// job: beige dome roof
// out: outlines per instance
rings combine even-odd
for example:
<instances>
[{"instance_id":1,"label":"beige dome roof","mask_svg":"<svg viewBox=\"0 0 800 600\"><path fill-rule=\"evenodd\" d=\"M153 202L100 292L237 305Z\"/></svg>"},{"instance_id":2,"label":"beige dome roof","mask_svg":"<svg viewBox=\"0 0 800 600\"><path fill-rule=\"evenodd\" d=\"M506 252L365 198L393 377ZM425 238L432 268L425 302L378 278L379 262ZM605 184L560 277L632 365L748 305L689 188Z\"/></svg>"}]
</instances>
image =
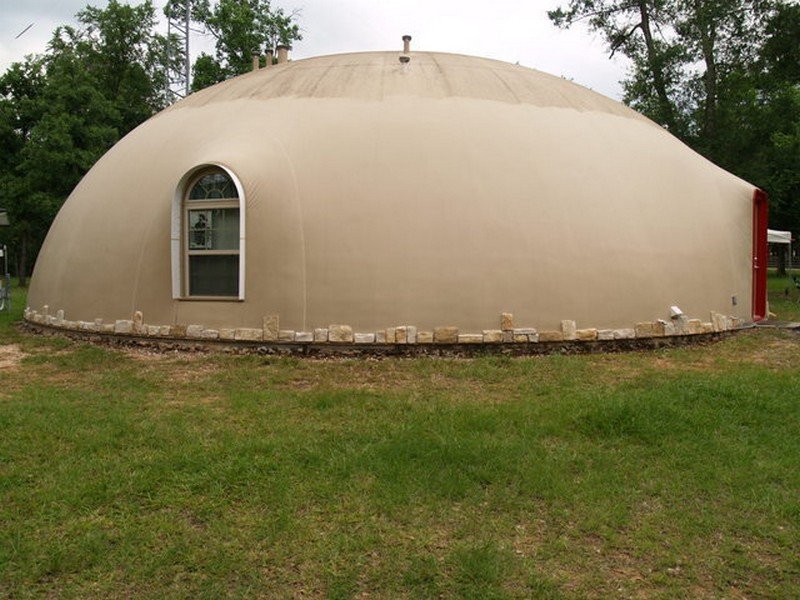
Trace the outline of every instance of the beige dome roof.
<instances>
[{"instance_id":1,"label":"beige dome roof","mask_svg":"<svg viewBox=\"0 0 800 600\"><path fill-rule=\"evenodd\" d=\"M709 163L658 126L623 105L558 77L492 60L449 54L412 52L410 64L402 66L395 51L329 56L297 61L249 73L190 96L138 127L106 154L76 188L57 217L38 259L29 296L31 308L64 309L69 320L125 319L139 309L150 324L200 323L209 327L260 327L263 315L280 314L281 327L300 331L344 322L363 332L407 323L425 329L449 324L470 332L496 327L499 313L513 311L518 325L554 329L562 319L576 319L579 327L629 327L636 322L667 317L671 305L706 321L710 310L751 319L753 186ZM205 165L222 165L238 178L244 195L243 299L217 302L181 298L175 199L181 196L188 174Z\"/></svg>"},{"instance_id":2,"label":"beige dome roof","mask_svg":"<svg viewBox=\"0 0 800 600\"><path fill-rule=\"evenodd\" d=\"M397 52L370 52L333 55L306 59L250 73L194 94L171 108L166 112L239 99L314 98L323 99L342 98L372 101L380 101L395 97L410 96L433 99L462 98L547 107L567 108L582 111L596 111L651 122L622 104L564 79L539 71L490 59L445 53L415 52L409 65L400 64Z\"/></svg>"}]
</instances>

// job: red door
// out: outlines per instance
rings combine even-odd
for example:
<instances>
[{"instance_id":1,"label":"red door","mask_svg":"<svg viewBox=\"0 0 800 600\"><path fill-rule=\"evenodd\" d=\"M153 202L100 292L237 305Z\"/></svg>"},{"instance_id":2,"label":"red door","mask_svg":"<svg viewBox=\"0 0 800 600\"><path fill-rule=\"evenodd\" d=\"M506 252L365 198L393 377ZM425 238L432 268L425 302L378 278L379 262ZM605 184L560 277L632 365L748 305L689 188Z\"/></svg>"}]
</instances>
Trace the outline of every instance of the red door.
<instances>
[{"instance_id":1,"label":"red door","mask_svg":"<svg viewBox=\"0 0 800 600\"><path fill-rule=\"evenodd\" d=\"M753 296L752 300L753 320L757 321L767 318L767 276L768 254L767 231L768 209L768 195L762 190L758 189L754 192L753 205Z\"/></svg>"}]
</instances>

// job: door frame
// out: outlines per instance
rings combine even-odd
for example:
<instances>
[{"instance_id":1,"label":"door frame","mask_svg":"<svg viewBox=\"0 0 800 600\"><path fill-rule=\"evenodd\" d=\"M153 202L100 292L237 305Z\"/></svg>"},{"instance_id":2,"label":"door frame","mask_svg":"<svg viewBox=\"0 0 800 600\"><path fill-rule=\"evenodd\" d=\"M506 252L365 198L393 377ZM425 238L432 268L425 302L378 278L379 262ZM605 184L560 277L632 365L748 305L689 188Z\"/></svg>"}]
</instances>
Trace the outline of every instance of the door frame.
<instances>
[{"instance_id":1,"label":"door frame","mask_svg":"<svg viewBox=\"0 0 800 600\"><path fill-rule=\"evenodd\" d=\"M767 318L767 278L768 256L768 239L767 235L768 219L768 195L762 189L755 189L753 197L753 253L752 257L753 279L752 314L753 321L759 321Z\"/></svg>"}]
</instances>

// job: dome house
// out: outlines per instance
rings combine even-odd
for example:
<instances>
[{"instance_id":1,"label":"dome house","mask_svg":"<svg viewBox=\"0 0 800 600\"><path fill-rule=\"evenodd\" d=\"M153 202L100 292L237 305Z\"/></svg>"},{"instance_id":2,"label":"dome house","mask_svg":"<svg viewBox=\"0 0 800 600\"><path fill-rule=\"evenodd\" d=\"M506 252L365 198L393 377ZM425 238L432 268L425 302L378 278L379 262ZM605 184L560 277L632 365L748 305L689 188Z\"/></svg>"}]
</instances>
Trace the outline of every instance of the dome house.
<instances>
[{"instance_id":1,"label":"dome house","mask_svg":"<svg viewBox=\"0 0 800 600\"><path fill-rule=\"evenodd\" d=\"M765 317L766 198L762 191L704 159L662 128L626 106L566 80L531 69L483 58L430 52L368 52L287 61L284 48L279 62L193 94L149 119L110 149L75 188L56 218L39 255L30 287L26 319L34 324L106 334L277 343L527 343L696 334L735 328Z\"/></svg>"}]
</instances>

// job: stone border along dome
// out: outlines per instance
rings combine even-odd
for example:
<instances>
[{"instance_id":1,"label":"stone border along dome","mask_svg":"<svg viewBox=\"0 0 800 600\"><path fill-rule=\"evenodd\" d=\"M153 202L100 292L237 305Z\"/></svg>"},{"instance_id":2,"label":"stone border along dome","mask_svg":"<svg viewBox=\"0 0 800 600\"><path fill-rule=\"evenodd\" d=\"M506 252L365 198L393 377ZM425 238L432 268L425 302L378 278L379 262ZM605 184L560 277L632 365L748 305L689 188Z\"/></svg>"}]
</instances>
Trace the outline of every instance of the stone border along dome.
<instances>
[{"instance_id":1,"label":"stone border along dome","mask_svg":"<svg viewBox=\"0 0 800 600\"><path fill-rule=\"evenodd\" d=\"M549 343L681 338L738 329L765 315L765 278L753 260L765 257L766 199L760 190L708 162L654 123L621 104L568 81L529 69L483 58L422 52L374 52L319 57L270 66L195 93L151 118L115 145L84 177L60 211L39 254L24 319L35 326L124 339L229 343L253 346L318 347L509 345L543 348Z\"/></svg>"}]
</instances>

